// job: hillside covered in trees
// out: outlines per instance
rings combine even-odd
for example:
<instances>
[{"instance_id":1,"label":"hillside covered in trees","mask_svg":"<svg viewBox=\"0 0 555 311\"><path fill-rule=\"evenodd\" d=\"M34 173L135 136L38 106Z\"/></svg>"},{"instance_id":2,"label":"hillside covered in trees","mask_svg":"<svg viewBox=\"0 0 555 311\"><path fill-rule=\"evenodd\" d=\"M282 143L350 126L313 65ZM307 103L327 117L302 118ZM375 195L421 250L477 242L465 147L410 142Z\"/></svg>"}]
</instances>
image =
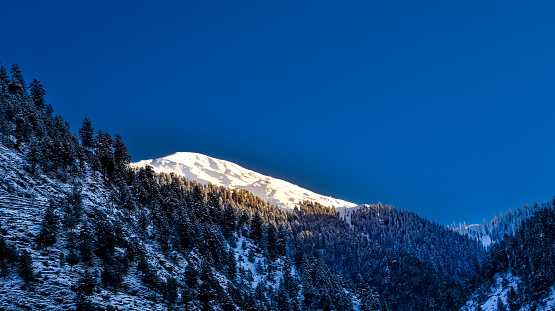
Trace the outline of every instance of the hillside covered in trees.
<instances>
[{"instance_id":1,"label":"hillside covered in trees","mask_svg":"<svg viewBox=\"0 0 555 311\"><path fill-rule=\"evenodd\" d=\"M491 247L476 275L468 284L475 290L471 304L476 306L484 304L491 296L492 291L504 292L497 300L501 310L542 310L546 307L546 300L553 308L553 286L555 282L555 252L552 247L555 242L555 212L550 205L535 212L533 216L522 222L518 229L511 235L506 234L503 240Z\"/></svg>"},{"instance_id":2,"label":"hillside covered in trees","mask_svg":"<svg viewBox=\"0 0 555 311\"><path fill-rule=\"evenodd\" d=\"M158 174L150 167L135 169L129 166L131 159L121 136L94 129L93 122L86 118L75 134L45 99L46 90L37 79L27 84L19 67L14 64L9 73L0 66L0 174L5 177L0 182L0 308L25 308L94 310L165 309L204 310L456 310L466 303L472 290L487 276L503 267L520 265L516 258L533 258L528 249L525 257L514 248L505 260L498 257L512 240L507 239L487 253L480 243L410 212L379 204L352 212L349 224L334 208L307 201L300 202L293 211L285 211L243 190L206 185L172 174ZM527 293L546 288L554 280L548 275L534 276L551 262L547 252L532 270L535 285Z\"/></svg>"}]
</instances>

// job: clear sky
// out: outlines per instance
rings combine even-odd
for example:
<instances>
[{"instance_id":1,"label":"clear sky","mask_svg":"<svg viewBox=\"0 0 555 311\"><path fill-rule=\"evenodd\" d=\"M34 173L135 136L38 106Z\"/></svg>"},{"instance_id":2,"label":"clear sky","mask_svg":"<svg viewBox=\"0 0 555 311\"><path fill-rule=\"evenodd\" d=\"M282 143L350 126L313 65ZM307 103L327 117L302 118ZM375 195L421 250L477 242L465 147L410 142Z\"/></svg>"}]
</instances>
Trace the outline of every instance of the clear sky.
<instances>
[{"instance_id":1,"label":"clear sky","mask_svg":"<svg viewBox=\"0 0 555 311\"><path fill-rule=\"evenodd\" d=\"M134 160L159 157L180 151L192 151L227 160L271 176L285 179L314 191L358 203L386 203L415 212L443 224L462 221L473 224L534 201L548 201L555 193L555 3L550 1L439 1L88 1L4 1L0 6L0 61L8 68L18 62L28 82L34 77L42 81L48 91L47 99L76 131L87 116L96 128L122 135Z\"/></svg>"}]
</instances>

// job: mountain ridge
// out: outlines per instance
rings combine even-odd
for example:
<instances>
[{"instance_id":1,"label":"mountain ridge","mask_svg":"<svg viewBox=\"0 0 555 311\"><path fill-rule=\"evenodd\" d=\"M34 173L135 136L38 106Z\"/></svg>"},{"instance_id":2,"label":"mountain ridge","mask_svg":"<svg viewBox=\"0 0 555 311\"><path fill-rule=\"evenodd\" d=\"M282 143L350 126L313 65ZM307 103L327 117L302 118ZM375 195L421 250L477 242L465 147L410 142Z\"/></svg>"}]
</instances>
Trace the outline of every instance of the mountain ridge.
<instances>
[{"instance_id":1,"label":"mountain ridge","mask_svg":"<svg viewBox=\"0 0 555 311\"><path fill-rule=\"evenodd\" d=\"M204 184L210 183L228 188L235 188L247 190L260 198L286 210L292 210L300 201L309 200L327 206L342 207L349 208L358 206L358 204L322 195L296 185L284 180L265 175L243 167L230 161L219 159L193 152L178 152L167 156L155 159L142 160L131 164L136 167L152 166L156 172L173 173L192 179Z\"/></svg>"}]
</instances>

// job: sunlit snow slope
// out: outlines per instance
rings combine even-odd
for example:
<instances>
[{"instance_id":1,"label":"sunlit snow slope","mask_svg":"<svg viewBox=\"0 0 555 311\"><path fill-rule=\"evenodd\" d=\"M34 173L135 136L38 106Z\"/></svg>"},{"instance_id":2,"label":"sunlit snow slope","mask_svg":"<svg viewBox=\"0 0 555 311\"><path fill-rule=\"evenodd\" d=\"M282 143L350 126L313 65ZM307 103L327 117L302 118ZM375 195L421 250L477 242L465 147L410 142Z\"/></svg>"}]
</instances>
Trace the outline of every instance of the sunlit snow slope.
<instances>
[{"instance_id":1,"label":"sunlit snow slope","mask_svg":"<svg viewBox=\"0 0 555 311\"><path fill-rule=\"evenodd\" d=\"M156 172L175 173L184 176L189 179L195 180L204 184L210 183L230 188L237 188L247 190L257 196L273 204L286 209L293 209L295 205L302 200L308 200L316 202L326 206L345 207L354 207L356 204L342 200L329 197L318 194L290 183L286 181L263 175L259 173L249 170L231 162L212 158L201 154L188 152L181 152L161 158L150 160L144 160L133 164L133 166L140 167L149 165L153 167Z\"/></svg>"}]
</instances>

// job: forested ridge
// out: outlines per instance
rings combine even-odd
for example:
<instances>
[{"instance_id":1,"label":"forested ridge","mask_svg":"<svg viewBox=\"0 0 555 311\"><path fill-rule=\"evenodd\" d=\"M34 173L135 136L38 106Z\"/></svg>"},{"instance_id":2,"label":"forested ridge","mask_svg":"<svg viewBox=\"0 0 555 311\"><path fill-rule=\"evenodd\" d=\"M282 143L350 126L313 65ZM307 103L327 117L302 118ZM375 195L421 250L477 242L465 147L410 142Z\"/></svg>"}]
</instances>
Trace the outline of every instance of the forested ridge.
<instances>
[{"instance_id":1,"label":"forested ridge","mask_svg":"<svg viewBox=\"0 0 555 311\"><path fill-rule=\"evenodd\" d=\"M508 292L505 299L499 298L500 302L498 309L513 311L525 307L531 310L536 310L544 304L544 299L552 293L552 287L555 283L555 252L553 248L555 241L555 212L551 206L536 211L531 217L521 223L518 229L511 235L507 234L501 241L490 248L482 264L477 270L477 274L469 283L475 293L475 299L477 303L484 303L491 289L495 287L498 279L510 276L517 280L512 282L502 279L501 284L502 290Z\"/></svg>"},{"instance_id":2,"label":"forested ridge","mask_svg":"<svg viewBox=\"0 0 555 311\"><path fill-rule=\"evenodd\" d=\"M333 208L307 201L299 203L293 211L282 210L243 190L204 185L174 174L158 174L150 167L135 169L129 166L131 159L121 136L94 129L93 122L86 118L76 135L45 99L46 90L39 80L27 84L19 67L14 64L9 73L0 66L0 141L4 149L21 156L25 161L1 164L6 171L16 164L25 171L21 176L2 180L1 187L9 198L42 197L49 202L38 206L41 217L36 236L30 232L25 243L15 238L9 223L2 223L0 243L1 284L17 284L15 277L22 279L21 291L32 291L54 280L45 278L38 267L37 254L58 253L55 265L61 275L80 275L69 288L70 292L53 309L103 310L126 309L118 296L135 297L163 308L196 310L455 310L465 303L470 293L469 281L476 283L476 270L485 271L480 266L486 255L481 244L412 213L379 204L352 212L350 225ZM40 189L48 184L52 189L63 189L48 195ZM64 291L63 284L54 288ZM7 202L1 208L10 209Z\"/></svg>"}]
</instances>

